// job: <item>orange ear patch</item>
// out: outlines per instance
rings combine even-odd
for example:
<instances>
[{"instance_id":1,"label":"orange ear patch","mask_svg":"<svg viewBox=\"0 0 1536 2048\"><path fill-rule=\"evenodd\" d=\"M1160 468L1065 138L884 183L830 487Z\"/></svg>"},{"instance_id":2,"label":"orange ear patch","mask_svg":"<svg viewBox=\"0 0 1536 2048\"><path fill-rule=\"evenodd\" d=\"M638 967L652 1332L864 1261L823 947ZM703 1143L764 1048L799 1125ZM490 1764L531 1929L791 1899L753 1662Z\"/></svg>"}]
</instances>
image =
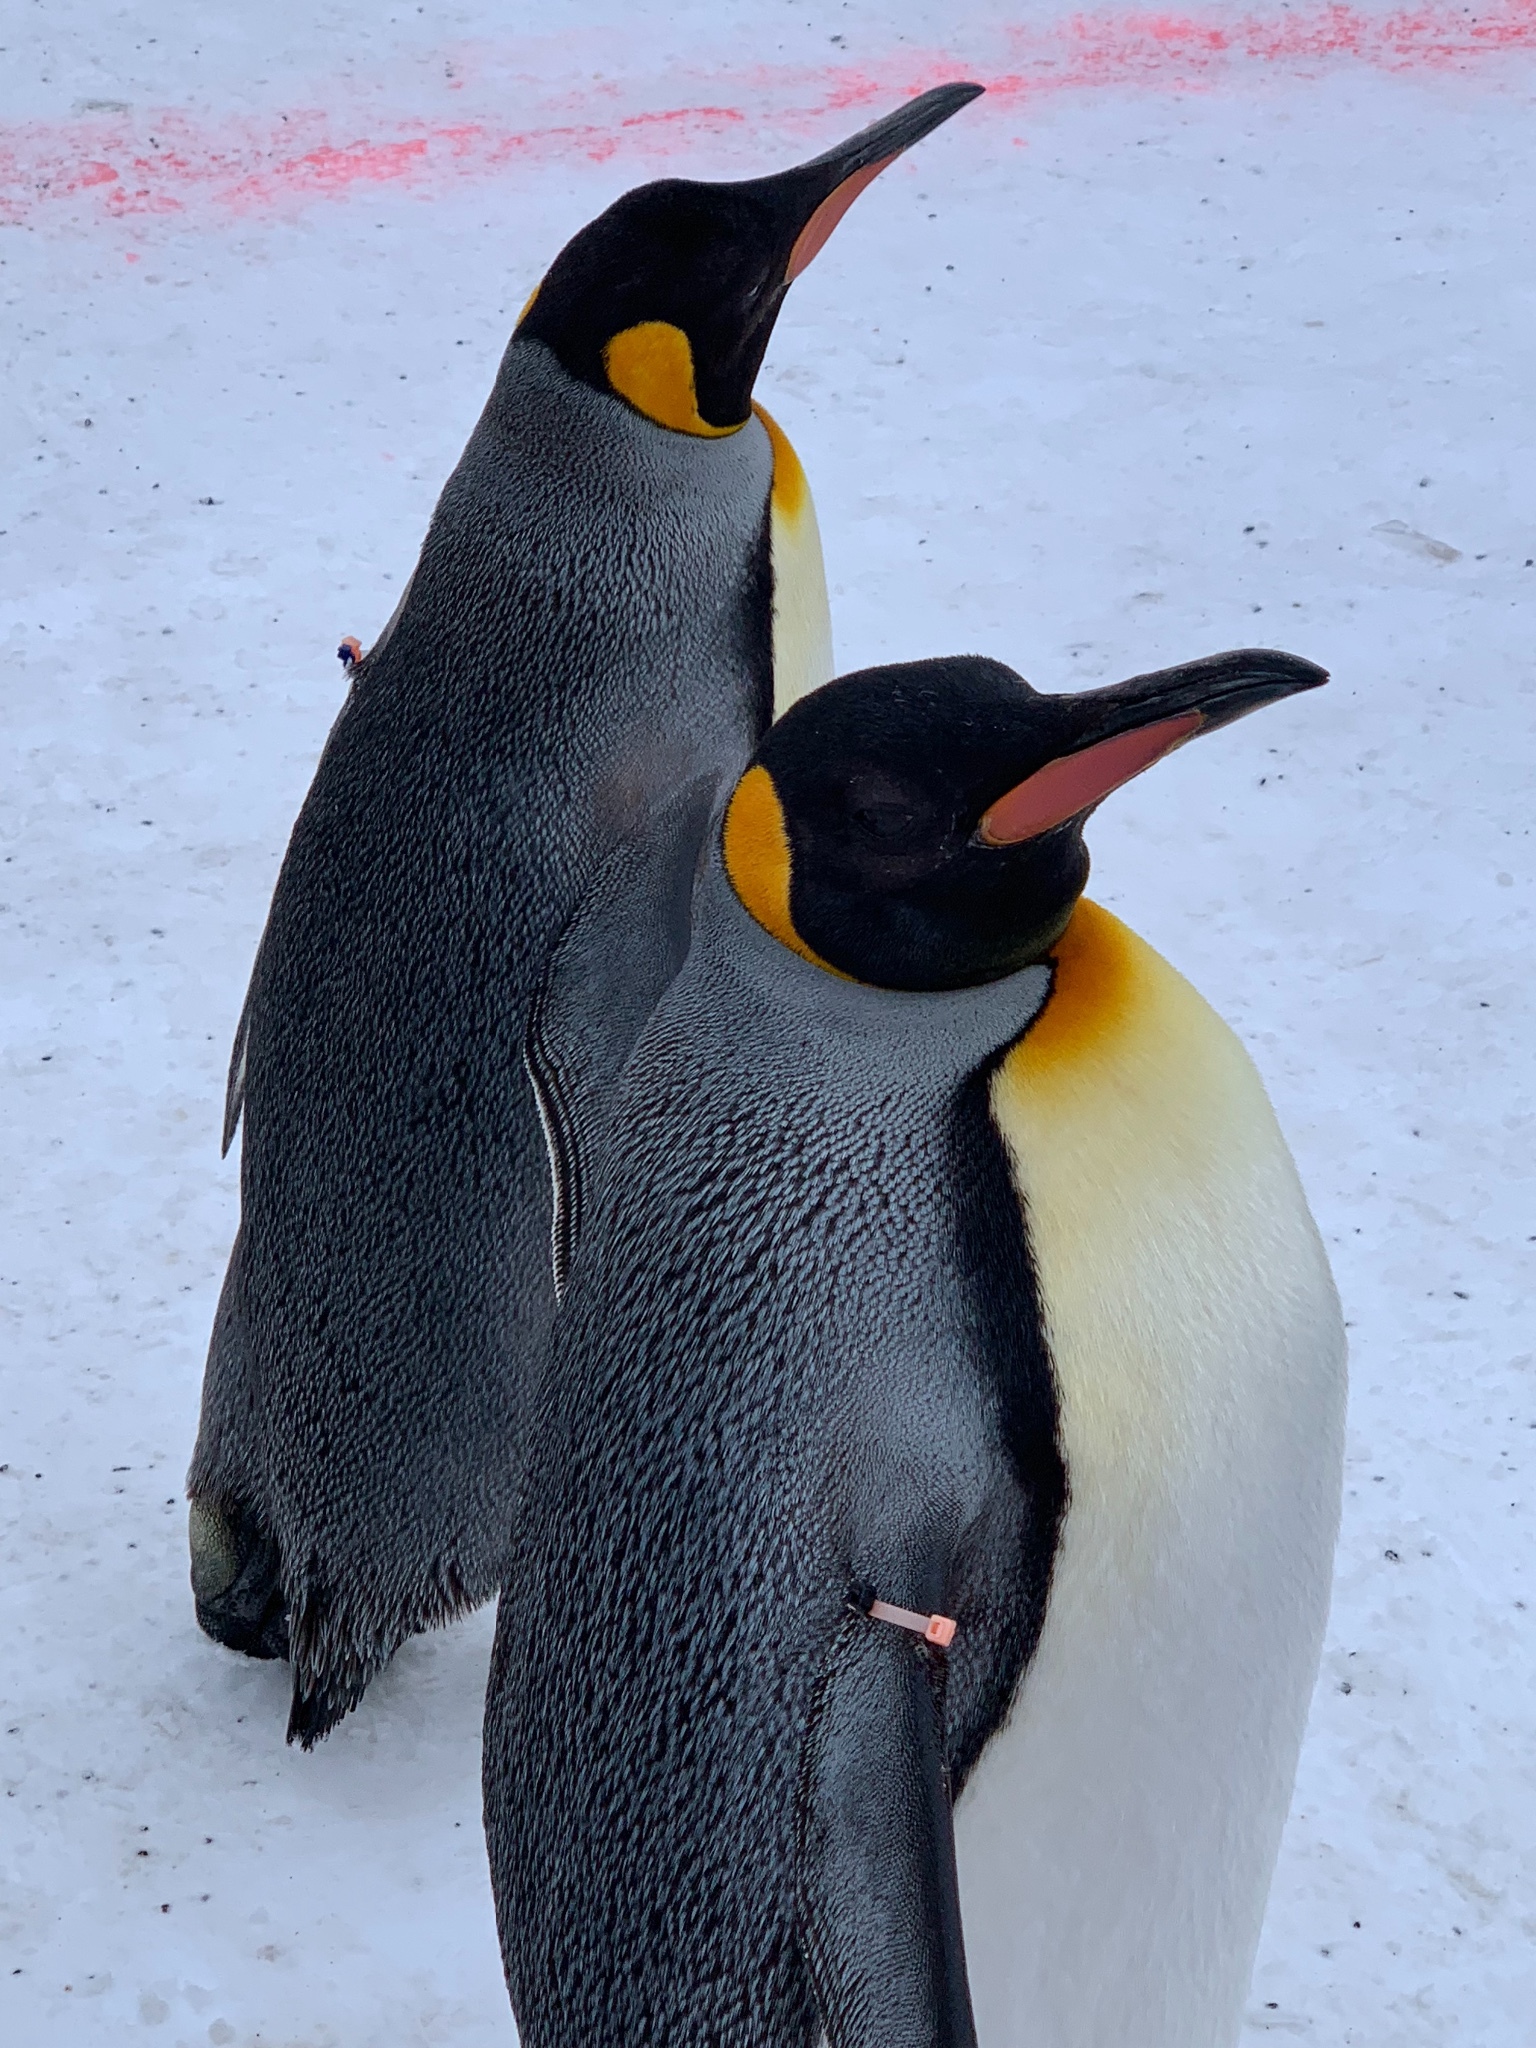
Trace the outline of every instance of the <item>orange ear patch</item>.
<instances>
[{"instance_id":1,"label":"orange ear patch","mask_svg":"<svg viewBox=\"0 0 1536 2048\"><path fill-rule=\"evenodd\" d=\"M745 421L722 428L704 420L698 410L695 367L690 341L682 329L668 322L650 321L623 330L607 343L602 354L610 387L646 417L674 431L714 438L738 432Z\"/></svg>"},{"instance_id":2,"label":"orange ear patch","mask_svg":"<svg viewBox=\"0 0 1536 2048\"><path fill-rule=\"evenodd\" d=\"M766 769L759 765L749 768L736 787L726 814L722 839L724 866L739 900L756 921L779 942L815 966L847 980L803 942L793 924L790 900L792 854L783 812L772 778Z\"/></svg>"},{"instance_id":3,"label":"orange ear patch","mask_svg":"<svg viewBox=\"0 0 1536 2048\"><path fill-rule=\"evenodd\" d=\"M1052 761L994 802L981 820L980 835L985 844L999 846L1015 844L1041 834L1094 805L1119 786L1145 770L1200 728L1202 715L1194 709L1111 738L1077 752Z\"/></svg>"}]
</instances>

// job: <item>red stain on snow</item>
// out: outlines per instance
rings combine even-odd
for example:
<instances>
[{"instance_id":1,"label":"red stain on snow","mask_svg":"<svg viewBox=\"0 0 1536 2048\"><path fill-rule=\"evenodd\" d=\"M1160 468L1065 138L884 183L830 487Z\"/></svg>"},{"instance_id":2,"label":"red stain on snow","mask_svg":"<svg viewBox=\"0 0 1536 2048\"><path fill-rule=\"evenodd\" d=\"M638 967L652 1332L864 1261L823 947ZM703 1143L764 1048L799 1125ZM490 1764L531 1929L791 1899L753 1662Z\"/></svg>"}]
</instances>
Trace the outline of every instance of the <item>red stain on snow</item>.
<instances>
[{"instance_id":1,"label":"red stain on snow","mask_svg":"<svg viewBox=\"0 0 1536 2048\"><path fill-rule=\"evenodd\" d=\"M1476 12L1470 7L1421 6L1384 14L1340 4L1223 19L1159 12L1105 16L1079 15L1061 25L1055 57L1063 84L1178 83L1181 74L1214 74L1252 63L1307 72L1324 60L1349 60L1387 71L1467 70L1503 53L1536 51L1536 7L1528 0L1507 0ZM1026 48L1037 43L1028 31L1018 31L1015 40Z\"/></svg>"},{"instance_id":2,"label":"red stain on snow","mask_svg":"<svg viewBox=\"0 0 1536 2048\"><path fill-rule=\"evenodd\" d=\"M1149 12L1078 14L1054 24L1006 31L1007 69L992 73L964 54L906 52L875 68L743 67L708 82L748 104L690 104L622 114L611 81L546 107L546 118L515 128L480 122L395 121L389 135L345 133L346 117L321 109L292 112L273 121L205 119L177 111L139 118L100 115L0 128L0 223L17 224L78 210L79 194L99 217L174 214L193 206L223 215L279 213L362 186L392 184L427 190L494 173L514 163L624 158L641 170L696 153L698 143L755 127L771 137L824 134L832 115L864 112L957 76L979 76L989 88L979 113L1048 96L1119 89L1177 94L1204 90L1254 71L1303 80L1351 64L1391 73L1493 73L1500 57L1536 52L1536 0L1499 0L1481 10L1425 5L1382 14L1343 4L1301 6L1239 17Z\"/></svg>"}]
</instances>

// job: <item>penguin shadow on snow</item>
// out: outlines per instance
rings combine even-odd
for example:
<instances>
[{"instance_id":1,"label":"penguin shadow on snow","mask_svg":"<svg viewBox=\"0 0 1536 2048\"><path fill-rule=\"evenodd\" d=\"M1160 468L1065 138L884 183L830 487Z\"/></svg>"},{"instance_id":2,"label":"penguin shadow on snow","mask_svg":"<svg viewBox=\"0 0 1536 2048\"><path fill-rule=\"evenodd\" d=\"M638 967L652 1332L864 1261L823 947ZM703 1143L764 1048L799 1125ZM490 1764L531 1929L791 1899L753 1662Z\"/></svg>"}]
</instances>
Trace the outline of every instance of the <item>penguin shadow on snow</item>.
<instances>
[{"instance_id":1,"label":"penguin shadow on snow","mask_svg":"<svg viewBox=\"0 0 1536 2048\"><path fill-rule=\"evenodd\" d=\"M401 1642L490 1598L502 1582L523 1421L555 1308L546 1137L522 1061L528 1014L558 936L608 858L655 814L700 830L715 796L732 786L774 714L831 676L830 630L814 508L794 450L751 393L787 289L877 173L977 96L979 86L936 87L805 165L742 183L665 180L626 194L560 252L519 319L484 413L438 503L415 570L386 631L366 653L348 643L351 687L292 833L258 951L231 1058L224 1142L242 1125L241 1216L210 1343L189 1491L193 1590L200 1625L232 1650L292 1663L289 1736L309 1747L351 1710ZM642 1020L670 965L666 920L625 933L619 1012Z\"/></svg>"},{"instance_id":2,"label":"penguin shadow on snow","mask_svg":"<svg viewBox=\"0 0 1536 2048\"><path fill-rule=\"evenodd\" d=\"M1001 663L963 657L860 672L807 695L769 730L723 805L697 787L635 856L611 860L557 944L526 1040L556 1183L552 1262L560 1306L532 1409L488 1691L484 1753L486 1833L507 1979L524 2048L591 2048L595 2041L910 2048L1234 2048L1326 1620L1343 1466L1344 1330L1324 1251L1261 1083L1240 1044L1179 974L1089 900L1084 824L1103 797L1183 743L1327 679L1295 656L1246 649L1078 695L1041 696ZM665 929L677 963L650 1011L594 1005L615 931Z\"/></svg>"}]
</instances>

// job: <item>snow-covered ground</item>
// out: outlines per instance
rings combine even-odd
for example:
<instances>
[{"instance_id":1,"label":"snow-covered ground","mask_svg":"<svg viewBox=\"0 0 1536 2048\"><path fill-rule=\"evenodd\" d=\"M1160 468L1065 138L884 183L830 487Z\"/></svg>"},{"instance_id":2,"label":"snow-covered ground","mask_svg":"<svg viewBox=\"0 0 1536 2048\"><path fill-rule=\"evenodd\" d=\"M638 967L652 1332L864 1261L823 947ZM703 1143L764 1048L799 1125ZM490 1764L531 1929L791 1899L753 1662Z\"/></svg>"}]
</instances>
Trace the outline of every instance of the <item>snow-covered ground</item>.
<instances>
[{"instance_id":1,"label":"snow-covered ground","mask_svg":"<svg viewBox=\"0 0 1536 2048\"><path fill-rule=\"evenodd\" d=\"M796 160L936 77L975 75L999 87L878 182L794 292L759 388L799 445L819 497L842 666L971 648L1059 688L1242 643L1282 644L1332 667L1334 685L1183 754L1113 801L1093 830L1098 892L1184 967L1246 1036L1273 1090L1334 1255L1355 1345L1348 1493L1332 1627L1244 2043L1294 2038L1332 2048L1527 2048L1536 2037L1536 1584L1530 1566L1536 1402L1524 1284L1532 1265L1531 728L1536 705L1536 466L1531 455L1536 11L1524 4L1389 17L1301 6L1175 22L923 0L718 0L658 8L548 0L530 36L485 0L422 8L14 0L0 28L0 292L9 362L0 398L4 720L0 1586L0 2037L19 2048L93 2048L140 2034L173 2048L479 2048L511 2043L478 1828L477 1736L490 1616L405 1648L356 1716L309 1758L282 1746L287 1674L228 1656L197 1634L186 1583L183 1489L207 1330L235 1212L236 1164L216 1152L226 1051L285 835L344 687L334 645L383 625L517 310L551 252L620 189L662 170L738 176Z\"/></svg>"}]
</instances>

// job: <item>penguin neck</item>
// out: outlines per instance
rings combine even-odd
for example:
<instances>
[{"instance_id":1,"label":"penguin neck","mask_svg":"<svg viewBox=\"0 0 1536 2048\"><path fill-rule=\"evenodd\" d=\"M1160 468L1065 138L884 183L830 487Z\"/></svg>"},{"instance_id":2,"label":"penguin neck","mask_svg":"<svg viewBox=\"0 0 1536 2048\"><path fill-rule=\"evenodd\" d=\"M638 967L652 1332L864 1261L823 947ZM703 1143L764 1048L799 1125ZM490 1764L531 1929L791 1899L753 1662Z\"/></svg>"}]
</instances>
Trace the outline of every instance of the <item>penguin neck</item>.
<instances>
[{"instance_id":1,"label":"penguin neck","mask_svg":"<svg viewBox=\"0 0 1536 2048\"><path fill-rule=\"evenodd\" d=\"M1016 1042L1048 1003L1053 971L1048 964L1031 965L1007 976L974 987L935 991L896 990L850 980L800 957L766 931L742 905L724 869L717 828L695 901L695 951L702 971L728 972L738 985L732 999L749 1016L769 1015L851 1040L872 1040L894 1048L910 1037L943 1051L943 1063L959 1076L973 1071Z\"/></svg>"},{"instance_id":2,"label":"penguin neck","mask_svg":"<svg viewBox=\"0 0 1536 2048\"><path fill-rule=\"evenodd\" d=\"M595 859L640 826L651 805L701 772L735 777L771 715L772 657L767 519L774 458L767 432L757 418L718 441L667 430L571 376L543 343L513 337L482 416L440 498L401 614L377 657L365 657L361 694L403 709L441 754L442 775L472 781L474 832L483 835L495 810L481 792L493 787L508 806L494 829L514 831L520 872L561 876L545 906L562 923Z\"/></svg>"},{"instance_id":3,"label":"penguin neck","mask_svg":"<svg viewBox=\"0 0 1536 2048\"><path fill-rule=\"evenodd\" d=\"M584 497L611 514L614 499L627 499L644 511L665 500L682 500L691 516L708 518L708 500L718 495L739 503L744 493L766 506L773 479L774 453L767 429L755 415L729 437L708 438L670 429L647 418L617 395L601 392L572 376L544 343L514 334L504 353L480 426L503 441L516 462L550 472L567 504Z\"/></svg>"}]
</instances>

